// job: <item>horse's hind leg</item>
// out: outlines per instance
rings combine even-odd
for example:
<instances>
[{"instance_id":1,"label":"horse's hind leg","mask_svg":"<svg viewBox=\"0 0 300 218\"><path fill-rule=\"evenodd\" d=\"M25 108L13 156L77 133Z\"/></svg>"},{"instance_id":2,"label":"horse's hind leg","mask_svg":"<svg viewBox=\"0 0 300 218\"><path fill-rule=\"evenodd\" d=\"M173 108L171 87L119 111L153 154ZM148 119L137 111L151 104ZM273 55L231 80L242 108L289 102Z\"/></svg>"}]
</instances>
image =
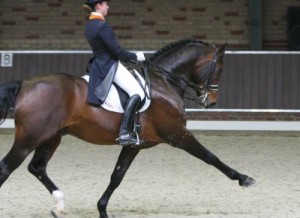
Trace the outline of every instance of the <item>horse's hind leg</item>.
<instances>
[{"instance_id":1,"label":"horse's hind leg","mask_svg":"<svg viewBox=\"0 0 300 218\"><path fill-rule=\"evenodd\" d=\"M16 140L15 141L11 149L3 159L1 160L0 165L0 188L2 185L10 175L16 168L18 168L28 155L33 149L32 147L27 147L23 145L26 144L30 144L28 143L23 143L22 141Z\"/></svg>"},{"instance_id":2,"label":"horse's hind leg","mask_svg":"<svg viewBox=\"0 0 300 218\"><path fill-rule=\"evenodd\" d=\"M139 150L138 149L134 149L123 147L111 177L110 183L106 190L98 202L98 209L100 213L100 218L108 218L108 216L106 210L108 202L115 189L119 186L124 176L131 164L134 159L139 152Z\"/></svg>"},{"instance_id":3,"label":"horse's hind leg","mask_svg":"<svg viewBox=\"0 0 300 218\"><path fill-rule=\"evenodd\" d=\"M186 151L196 157L202 160L208 164L215 166L218 169L222 172L228 177L233 180L238 180L240 186L248 187L255 183L255 180L250 177L246 175L241 174L235 170L231 168L219 160L220 159L200 144L195 138L192 134L187 131L183 133L178 135L178 137L174 137L174 134L171 140L171 145L182 149Z\"/></svg>"},{"instance_id":4,"label":"horse's hind leg","mask_svg":"<svg viewBox=\"0 0 300 218\"><path fill-rule=\"evenodd\" d=\"M53 195L56 202L56 206L52 212L53 217L57 217L61 215L64 209L63 194L58 188L51 180L48 176L46 170L47 165L48 161L49 161L59 145L61 140L61 135L57 135L42 144L37 147L35 151L34 155L31 161L28 166L28 170L47 188L49 192Z\"/></svg>"}]
</instances>

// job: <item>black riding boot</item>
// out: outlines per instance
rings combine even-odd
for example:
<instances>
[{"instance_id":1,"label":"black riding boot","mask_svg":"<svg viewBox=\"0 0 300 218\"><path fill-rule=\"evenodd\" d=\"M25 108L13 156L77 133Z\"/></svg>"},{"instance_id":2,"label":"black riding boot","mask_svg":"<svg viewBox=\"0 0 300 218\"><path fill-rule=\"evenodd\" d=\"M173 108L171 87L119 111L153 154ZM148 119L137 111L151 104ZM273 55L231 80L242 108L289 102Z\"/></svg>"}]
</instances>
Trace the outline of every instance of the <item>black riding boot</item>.
<instances>
[{"instance_id":1,"label":"black riding boot","mask_svg":"<svg viewBox=\"0 0 300 218\"><path fill-rule=\"evenodd\" d=\"M140 103L141 103L141 99L139 95L133 95L128 101L124 112L123 119L120 130L119 137L119 144L123 146L127 146L132 145L137 143L137 139L134 136L132 132L132 127L133 123L134 115L137 110Z\"/></svg>"}]
</instances>

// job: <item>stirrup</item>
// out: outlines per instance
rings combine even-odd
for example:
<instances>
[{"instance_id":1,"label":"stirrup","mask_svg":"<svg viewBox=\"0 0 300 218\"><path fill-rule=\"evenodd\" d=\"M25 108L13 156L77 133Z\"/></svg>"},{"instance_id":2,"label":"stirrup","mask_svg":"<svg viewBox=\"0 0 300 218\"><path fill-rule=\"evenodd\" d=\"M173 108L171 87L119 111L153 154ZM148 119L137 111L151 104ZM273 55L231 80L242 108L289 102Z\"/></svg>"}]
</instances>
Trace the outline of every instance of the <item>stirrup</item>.
<instances>
[{"instance_id":1,"label":"stirrup","mask_svg":"<svg viewBox=\"0 0 300 218\"><path fill-rule=\"evenodd\" d=\"M140 145L140 142L139 137L135 138L136 134L128 133L120 135L120 137L116 140L118 140L120 145L123 146L127 147L128 146L136 145Z\"/></svg>"}]
</instances>

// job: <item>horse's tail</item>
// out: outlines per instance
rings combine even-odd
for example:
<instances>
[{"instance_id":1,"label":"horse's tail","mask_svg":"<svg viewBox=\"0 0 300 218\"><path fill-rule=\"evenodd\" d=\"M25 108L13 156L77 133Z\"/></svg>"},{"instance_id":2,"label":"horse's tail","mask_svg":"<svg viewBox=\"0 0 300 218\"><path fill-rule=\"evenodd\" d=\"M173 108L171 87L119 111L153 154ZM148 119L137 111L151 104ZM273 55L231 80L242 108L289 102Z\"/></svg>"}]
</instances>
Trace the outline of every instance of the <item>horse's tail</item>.
<instances>
[{"instance_id":1,"label":"horse's tail","mask_svg":"<svg viewBox=\"0 0 300 218\"><path fill-rule=\"evenodd\" d=\"M9 115L12 114L15 108L15 103L16 97L18 93L22 86L22 81L13 81L5 83L1 85L0 86L0 124L2 124Z\"/></svg>"}]
</instances>

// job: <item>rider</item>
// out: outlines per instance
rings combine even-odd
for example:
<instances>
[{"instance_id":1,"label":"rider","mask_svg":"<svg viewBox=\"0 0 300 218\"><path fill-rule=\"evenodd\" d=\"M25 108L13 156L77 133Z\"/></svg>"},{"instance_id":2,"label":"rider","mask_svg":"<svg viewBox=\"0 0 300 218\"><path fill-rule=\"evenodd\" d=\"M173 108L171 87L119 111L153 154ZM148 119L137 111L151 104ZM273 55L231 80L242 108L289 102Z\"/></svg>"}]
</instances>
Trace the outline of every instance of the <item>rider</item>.
<instances>
[{"instance_id":1,"label":"rider","mask_svg":"<svg viewBox=\"0 0 300 218\"><path fill-rule=\"evenodd\" d=\"M145 97L145 93L131 73L119 62L119 60L129 62L144 61L146 56L141 52L133 53L126 50L120 46L110 25L106 22L104 17L106 16L109 8L108 1L98 0L87 0L83 7L91 12L85 30L85 36L93 52L94 58L90 68L90 76L87 101L92 104L99 105L103 103L103 99L99 100L95 94L95 89L100 86L108 74L115 73L109 85L113 82L125 91L130 97L126 105L119 134L119 141L120 145L125 146L136 144L137 140L131 132L131 126L133 122L134 115L138 108L141 102ZM118 65L118 70L114 72L110 71L111 67L117 63Z\"/></svg>"}]
</instances>

